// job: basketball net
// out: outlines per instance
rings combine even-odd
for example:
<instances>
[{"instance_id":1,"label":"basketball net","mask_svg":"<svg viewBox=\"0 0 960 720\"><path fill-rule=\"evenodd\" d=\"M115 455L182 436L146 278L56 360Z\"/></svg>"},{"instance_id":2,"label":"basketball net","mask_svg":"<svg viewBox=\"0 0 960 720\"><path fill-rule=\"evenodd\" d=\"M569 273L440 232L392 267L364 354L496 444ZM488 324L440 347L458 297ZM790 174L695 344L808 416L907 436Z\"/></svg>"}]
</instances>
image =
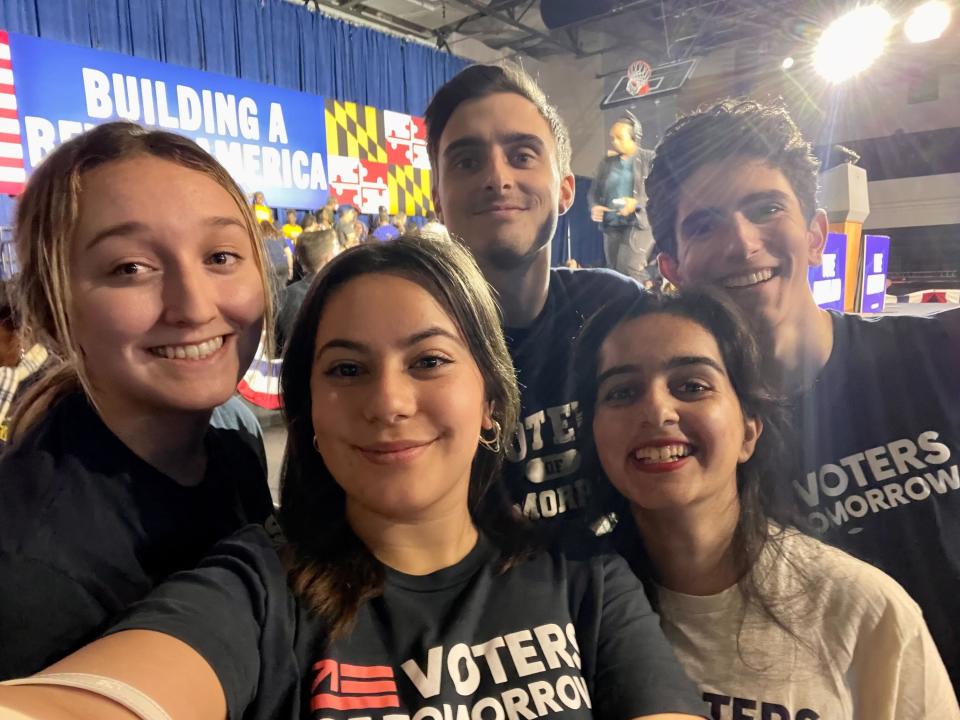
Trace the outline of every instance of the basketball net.
<instances>
[{"instance_id":1,"label":"basketball net","mask_svg":"<svg viewBox=\"0 0 960 720\"><path fill-rule=\"evenodd\" d=\"M638 96L646 94L650 89L649 82L652 76L652 68L650 64L642 60L636 60L627 67L626 75L628 80L626 86L626 92L632 96Z\"/></svg>"}]
</instances>

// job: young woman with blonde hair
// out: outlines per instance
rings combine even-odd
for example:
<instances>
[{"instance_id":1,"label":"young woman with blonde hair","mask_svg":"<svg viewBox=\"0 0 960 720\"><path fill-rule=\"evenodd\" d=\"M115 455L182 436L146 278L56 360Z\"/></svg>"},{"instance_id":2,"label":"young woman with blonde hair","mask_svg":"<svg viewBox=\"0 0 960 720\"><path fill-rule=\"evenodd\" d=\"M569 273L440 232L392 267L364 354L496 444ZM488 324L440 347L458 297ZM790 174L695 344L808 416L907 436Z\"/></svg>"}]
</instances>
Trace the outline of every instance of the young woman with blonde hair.
<instances>
[{"instance_id":1,"label":"young woman with blonde hair","mask_svg":"<svg viewBox=\"0 0 960 720\"><path fill-rule=\"evenodd\" d=\"M13 443L0 466L0 678L33 672L100 634L109 620L175 570L192 567L212 544L247 523L265 521L272 509L261 460L239 432L211 427L211 413L229 399L254 355L265 318L271 315L262 247L245 196L223 168L196 144L180 136L119 122L102 125L60 146L35 170L18 205L16 230L24 327L63 359L57 369L37 382L23 402L12 429Z\"/></svg>"}]
</instances>

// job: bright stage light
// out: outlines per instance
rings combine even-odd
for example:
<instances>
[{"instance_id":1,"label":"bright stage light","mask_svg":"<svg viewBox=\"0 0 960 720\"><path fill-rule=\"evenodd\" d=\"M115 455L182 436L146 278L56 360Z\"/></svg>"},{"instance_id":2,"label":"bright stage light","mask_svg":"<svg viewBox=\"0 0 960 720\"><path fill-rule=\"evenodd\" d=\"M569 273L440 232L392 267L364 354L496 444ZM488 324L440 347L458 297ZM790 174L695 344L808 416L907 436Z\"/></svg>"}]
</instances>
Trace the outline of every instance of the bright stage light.
<instances>
[{"instance_id":1,"label":"bright stage light","mask_svg":"<svg viewBox=\"0 0 960 720\"><path fill-rule=\"evenodd\" d=\"M819 74L830 82L837 83L854 76L869 67L883 53L893 21L889 13L879 5L870 5L856 8L831 23L821 36L814 54L814 67Z\"/></svg>"},{"instance_id":2,"label":"bright stage light","mask_svg":"<svg viewBox=\"0 0 960 720\"><path fill-rule=\"evenodd\" d=\"M918 6L912 11L905 24L904 31L907 38L914 43L921 43L931 41L940 37L949 25L951 18L950 6L941 0L932 0Z\"/></svg>"},{"instance_id":3,"label":"bright stage light","mask_svg":"<svg viewBox=\"0 0 960 720\"><path fill-rule=\"evenodd\" d=\"M793 57L788 56L783 60L781 64L781 68L785 71L790 70L794 66L795 62Z\"/></svg>"}]
</instances>

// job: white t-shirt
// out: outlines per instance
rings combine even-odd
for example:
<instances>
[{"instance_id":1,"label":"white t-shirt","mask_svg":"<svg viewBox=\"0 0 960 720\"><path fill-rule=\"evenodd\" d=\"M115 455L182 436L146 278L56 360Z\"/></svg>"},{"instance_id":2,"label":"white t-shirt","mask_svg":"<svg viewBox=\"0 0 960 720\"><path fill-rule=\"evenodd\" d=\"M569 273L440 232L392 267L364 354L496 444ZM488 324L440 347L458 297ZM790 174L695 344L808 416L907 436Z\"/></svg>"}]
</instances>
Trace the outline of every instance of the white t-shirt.
<instances>
[{"instance_id":1,"label":"white t-shirt","mask_svg":"<svg viewBox=\"0 0 960 720\"><path fill-rule=\"evenodd\" d=\"M738 585L712 596L690 596L658 587L663 628L686 672L700 688L715 720L960 720L956 696L918 606L894 580L877 569L825 544L791 530L775 536L753 569L764 597L772 599L775 612L797 637L784 630L754 603L746 604Z\"/></svg>"}]
</instances>

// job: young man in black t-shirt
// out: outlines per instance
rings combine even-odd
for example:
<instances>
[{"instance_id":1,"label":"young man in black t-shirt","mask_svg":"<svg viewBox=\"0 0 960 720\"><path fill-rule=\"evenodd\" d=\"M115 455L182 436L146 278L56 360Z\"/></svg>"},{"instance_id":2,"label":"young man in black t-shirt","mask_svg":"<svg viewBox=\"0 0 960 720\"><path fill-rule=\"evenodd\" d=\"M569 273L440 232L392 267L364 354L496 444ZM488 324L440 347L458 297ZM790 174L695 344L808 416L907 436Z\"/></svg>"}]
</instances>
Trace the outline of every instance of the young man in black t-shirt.
<instances>
[{"instance_id":1,"label":"young man in black t-shirt","mask_svg":"<svg viewBox=\"0 0 960 720\"><path fill-rule=\"evenodd\" d=\"M495 288L503 315L504 329L521 390L521 419L509 449L505 477L514 502L528 517L552 526L582 528L595 471L586 466L583 454L580 403L569 383L571 345L584 320L610 299L642 292L637 282L611 271L550 268L551 242L559 217L574 204L574 178L570 168L570 139L564 123L535 82L515 65L497 65L476 65L465 69L437 92L425 114L430 158L434 173L433 200L442 223L471 250L487 280Z\"/></svg>"},{"instance_id":2,"label":"young man in black t-shirt","mask_svg":"<svg viewBox=\"0 0 960 720\"><path fill-rule=\"evenodd\" d=\"M702 285L721 286L748 316L768 349L769 369L795 404L802 472L773 480L780 482L808 530L884 570L902 584L921 607L956 688L960 682L960 458L960 310L929 318L893 317L868 319L818 309L807 282L807 268L820 262L827 230L826 214L815 205L818 163L785 109L752 102L726 101L677 121L664 135L647 181L648 208L664 276L681 288Z\"/></svg>"}]
</instances>

